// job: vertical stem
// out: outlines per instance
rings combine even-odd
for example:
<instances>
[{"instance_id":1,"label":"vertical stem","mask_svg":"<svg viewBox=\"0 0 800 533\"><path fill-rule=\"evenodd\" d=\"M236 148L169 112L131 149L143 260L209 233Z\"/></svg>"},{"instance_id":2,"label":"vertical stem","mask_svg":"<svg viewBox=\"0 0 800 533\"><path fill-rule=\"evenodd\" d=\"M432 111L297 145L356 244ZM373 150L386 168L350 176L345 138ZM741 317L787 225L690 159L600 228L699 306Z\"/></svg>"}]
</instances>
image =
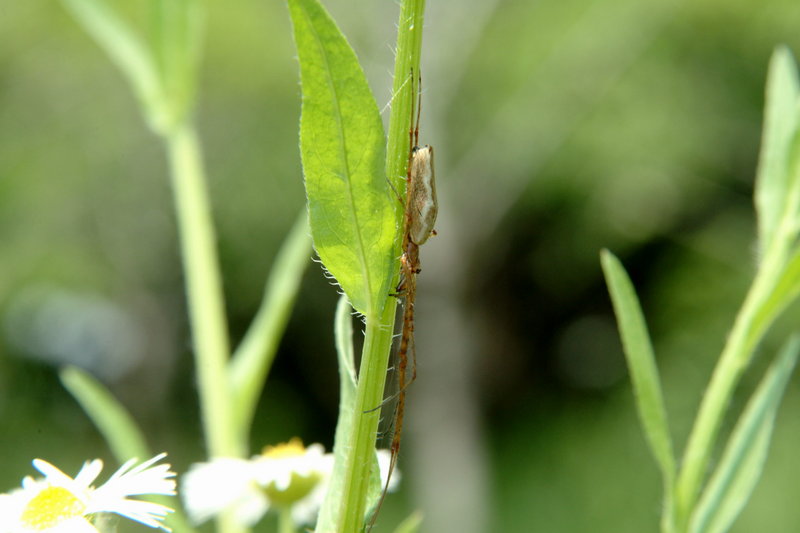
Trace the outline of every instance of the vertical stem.
<instances>
[{"instance_id":1,"label":"vertical stem","mask_svg":"<svg viewBox=\"0 0 800 533\"><path fill-rule=\"evenodd\" d=\"M347 474L341 503L341 522L337 530L341 533L353 533L362 530L365 515L370 477L370 468L373 462L380 413L376 408L381 404L392 341L396 302L387 296L387 300L382 310L375 316L367 316L365 341L363 349L357 389L355 421L350 439L350 453L347 459ZM391 114L390 119L386 167L387 177L395 183L404 183L408 153L408 132L411 127L414 83L409 83L411 72L419 73L425 0L404 0L401 9L398 31ZM388 273L393 279L391 286L395 286L399 278L399 267L394 272ZM398 222L402 216L398 210Z\"/></svg>"},{"instance_id":2,"label":"vertical stem","mask_svg":"<svg viewBox=\"0 0 800 533\"><path fill-rule=\"evenodd\" d=\"M236 441L231 414L226 365L230 354L219 266L215 246L215 237L201 156L196 133L191 125L185 122L169 132L166 137L171 168L172 182L184 267L189 313L194 343L202 417L209 456L243 456L244 448Z\"/></svg>"},{"instance_id":3,"label":"vertical stem","mask_svg":"<svg viewBox=\"0 0 800 533\"><path fill-rule=\"evenodd\" d=\"M381 315L376 317L367 317L366 332L356 394L355 420L351 437L351 452L348 457L348 465L343 498L341 504L344 512L340 514L342 522L338 531L345 533L361 531L365 516L370 477L370 471L374 458L375 443L379 424L380 409L376 409L383 400L384 385L393 336L392 328L396 307L395 300L387 302Z\"/></svg>"},{"instance_id":4,"label":"vertical stem","mask_svg":"<svg viewBox=\"0 0 800 533\"><path fill-rule=\"evenodd\" d=\"M685 530L703 481L721 424L735 388L753 356L755 349L777 313L776 309L768 310L764 308L779 279L785 262L784 250L776 249L773 253L765 256L750 290L738 315L705 393L684 453L680 474L677 481L675 500L678 532Z\"/></svg>"},{"instance_id":5,"label":"vertical stem","mask_svg":"<svg viewBox=\"0 0 800 533\"><path fill-rule=\"evenodd\" d=\"M406 167L408 161L409 131L412 126L414 108L417 96L414 91L417 86L411 75L420 76L421 46L425 4L425 0L407 0L403 3L399 21L390 118L388 135L386 172L388 178L397 186L403 198L401 187L405 185Z\"/></svg>"},{"instance_id":6,"label":"vertical stem","mask_svg":"<svg viewBox=\"0 0 800 533\"><path fill-rule=\"evenodd\" d=\"M278 533L296 533L296 531L291 511L291 506L283 506L279 508L278 525Z\"/></svg>"}]
</instances>

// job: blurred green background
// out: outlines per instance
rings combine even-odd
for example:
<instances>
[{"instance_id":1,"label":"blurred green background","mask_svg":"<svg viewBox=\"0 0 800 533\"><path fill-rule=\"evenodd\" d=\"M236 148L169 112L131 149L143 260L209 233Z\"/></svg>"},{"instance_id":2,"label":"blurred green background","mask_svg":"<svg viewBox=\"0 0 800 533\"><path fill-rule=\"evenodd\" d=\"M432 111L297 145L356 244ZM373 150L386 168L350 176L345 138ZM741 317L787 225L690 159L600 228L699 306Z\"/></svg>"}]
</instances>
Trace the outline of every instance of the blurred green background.
<instances>
[{"instance_id":1,"label":"blurred green background","mask_svg":"<svg viewBox=\"0 0 800 533\"><path fill-rule=\"evenodd\" d=\"M770 53L781 42L800 54L800 4L792 0L597 0L429 0L424 35L422 142L436 146L440 206L439 235L423 248L417 308L418 380L409 391L407 425L401 459L402 491L388 498L376 531L387 531L413 508L424 511L423 532L640 532L657 530L661 485L637 424L632 396L598 260L598 250L607 246L622 258L637 285L654 339L676 443L682 446L706 380L753 273L755 227L751 196L759 147L764 82ZM111 457L93 426L57 380L57 367L78 363L104 381L146 428L153 450L166 450L179 473L203 456L179 257L165 155L143 121L125 80L59 4L46 0L4 3L0 18L0 491L17 486L35 456L48 459L74 475L84 458ZM256 310L274 254L304 202L298 143L300 89L287 9L281 1L208 2L198 119L208 170L233 340L240 339ZM296 436L331 447L338 386L331 324L338 292L311 262L253 429L253 449ZM800 528L799 389L792 383L782 406L763 479L733 532L792 531ZM381 107L389 102L397 3L324 1L358 54ZM110 1L147 33L151 1ZM800 316L793 310L761 350L770 356ZM734 409L739 409L768 358L763 356L747 376Z\"/></svg>"}]
</instances>

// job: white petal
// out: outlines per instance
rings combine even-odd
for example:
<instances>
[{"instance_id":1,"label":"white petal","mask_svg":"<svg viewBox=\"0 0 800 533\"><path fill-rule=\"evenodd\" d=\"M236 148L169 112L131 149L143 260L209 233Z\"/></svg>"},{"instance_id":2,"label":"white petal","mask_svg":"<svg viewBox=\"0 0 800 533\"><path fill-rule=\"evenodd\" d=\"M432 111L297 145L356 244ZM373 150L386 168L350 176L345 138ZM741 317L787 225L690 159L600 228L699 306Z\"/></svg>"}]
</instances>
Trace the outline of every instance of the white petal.
<instances>
[{"instance_id":1,"label":"white petal","mask_svg":"<svg viewBox=\"0 0 800 533\"><path fill-rule=\"evenodd\" d=\"M95 490L94 494L98 497L106 500L116 498L123 499L129 496L148 494L174 495L176 484L174 479L175 473L170 471L170 464L164 464L152 466L154 462L163 458L165 454L161 454L131 469L136 460L129 460L112 475L107 482Z\"/></svg>"},{"instance_id":2,"label":"white petal","mask_svg":"<svg viewBox=\"0 0 800 533\"><path fill-rule=\"evenodd\" d=\"M231 506L234 517L237 522L248 527L252 527L265 515L269 508L269 503L267 498L259 491L250 491Z\"/></svg>"},{"instance_id":3,"label":"white petal","mask_svg":"<svg viewBox=\"0 0 800 533\"><path fill-rule=\"evenodd\" d=\"M377 451L377 456L381 482L382 487L386 485L389 468L391 463L391 451L382 449ZM402 476L399 470L395 468L388 486L388 491L392 492L396 490L400 482Z\"/></svg>"},{"instance_id":4,"label":"white petal","mask_svg":"<svg viewBox=\"0 0 800 533\"><path fill-rule=\"evenodd\" d=\"M100 533L98 529L93 526L90 522L83 518L73 518L67 520L52 528L46 529L47 533Z\"/></svg>"},{"instance_id":5,"label":"white petal","mask_svg":"<svg viewBox=\"0 0 800 533\"><path fill-rule=\"evenodd\" d=\"M75 483L87 488L94 482L100 473L103 467L103 462L99 458L94 460L85 462L82 468L74 479Z\"/></svg>"},{"instance_id":6,"label":"white petal","mask_svg":"<svg viewBox=\"0 0 800 533\"><path fill-rule=\"evenodd\" d=\"M102 502L92 502L92 507L87 511L91 513L104 512L115 513L153 528L161 528L168 531L170 530L161 524L161 520L174 510L170 508L156 503L138 500L124 499L117 499L117 500Z\"/></svg>"},{"instance_id":7,"label":"white petal","mask_svg":"<svg viewBox=\"0 0 800 533\"><path fill-rule=\"evenodd\" d=\"M181 479L181 493L187 513L193 523L199 524L227 509L232 509L242 523L248 525L256 522L268 510L268 504L263 494L258 488L253 477L253 467L250 461L232 458L215 458L209 463L195 463Z\"/></svg>"},{"instance_id":8,"label":"white petal","mask_svg":"<svg viewBox=\"0 0 800 533\"><path fill-rule=\"evenodd\" d=\"M328 483L318 483L316 487L312 490L310 494L295 503L292 507L291 511L293 520L296 525L313 524L316 520L328 487Z\"/></svg>"},{"instance_id":9,"label":"white petal","mask_svg":"<svg viewBox=\"0 0 800 533\"><path fill-rule=\"evenodd\" d=\"M50 463L44 460L36 458L32 463L34 467L42 473L49 482L56 485L69 484L73 482L72 478Z\"/></svg>"}]
</instances>

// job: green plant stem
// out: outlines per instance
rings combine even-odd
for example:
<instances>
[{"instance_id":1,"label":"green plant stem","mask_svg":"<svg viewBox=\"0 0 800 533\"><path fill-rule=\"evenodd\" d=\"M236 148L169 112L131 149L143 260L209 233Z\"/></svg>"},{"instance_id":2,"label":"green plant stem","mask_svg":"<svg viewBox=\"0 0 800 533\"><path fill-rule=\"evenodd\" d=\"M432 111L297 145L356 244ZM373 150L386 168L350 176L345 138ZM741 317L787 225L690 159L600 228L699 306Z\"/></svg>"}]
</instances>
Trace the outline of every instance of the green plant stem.
<instances>
[{"instance_id":1,"label":"green plant stem","mask_svg":"<svg viewBox=\"0 0 800 533\"><path fill-rule=\"evenodd\" d=\"M296 533L295 525L294 524L290 506L284 506L279 509L278 524L278 533Z\"/></svg>"},{"instance_id":2,"label":"green plant stem","mask_svg":"<svg viewBox=\"0 0 800 533\"><path fill-rule=\"evenodd\" d=\"M380 413L378 407L382 403L386 375L392 343L396 301L388 296L378 316L367 316L365 341L363 348L356 395L355 420L349 441L351 451L347 459L347 469L341 504L341 522L337 530L341 533L347 533L361 531L365 516L370 478L370 469L374 459L374 452ZM408 153L408 132L411 126L411 106L414 83L408 83L412 72L419 73L425 0L403 0L399 22L394 75L392 111L390 117L386 170L388 179L394 181L405 175ZM399 276L399 268L387 275L392 276L392 286L396 286ZM400 244L398 240L397 246L398 258Z\"/></svg>"},{"instance_id":3,"label":"green plant stem","mask_svg":"<svg viewBox=\"0 0 800 533\"><path fill-rule=\"evenodd\" d=\"M231 401L228 385L226 364L230 353L219 268L215 247L215 237L197 134L189 123L183 123L167 133L166 139L171 167L172 183L185 273L189 313L193 336L202 416L208 452L211 457L221 456L236 457L244 453L243 447L236 441L230 407Z\"/></svg>"},{"instance_id":4,"label":"green plant stem","mask_svg":"<svg viewBox=\"0 0 800 533\"><path fill-rule=\"evenodd\" d=\"M370 479L370 468L373 463L376 438L381 410L376 408L382 404L386 372L393 339L392 327L396 306L393 300L387 303L380 317L367 317L366 332L356 394L355 420L350 441L352 450L348 458L348 465L343 494L340 532L353 532L360 531L364 520Z\"/></svg>"},{"instance_id":5,"label":"green plant stem","mask_svg":"<svg viewBox=\"0 0 800 533\"><path fill-rule=\"evenodd\" d=\"M721 424L735 388L752 359L756 348L779 310L779 306L767 306L786 263L785 249L776 248L765 257L736 320L704 396L684 453L681 471L676 486L676 517L677 531L684 531L686 527L704 478Z\"/></svg>"},{"instance_id":6,"label":"green plant stem","mask_svg":"<svg viewBox=\"0 0 800 533\"><path fill-rule=\"evenodd\" d=\"M412 77L412 70L415 77L420 75L420 62L425 0L405 0L402 6L400 20L398 26L397 50L395 63L391 110L388 133L386 173L401 193L405 185L406 167L408 162L409 132L413 120L412 113L417 95L412 92L417 86ZM402 206L398 203L398 210L402 212Z\"/></svg>"}]
</instances>

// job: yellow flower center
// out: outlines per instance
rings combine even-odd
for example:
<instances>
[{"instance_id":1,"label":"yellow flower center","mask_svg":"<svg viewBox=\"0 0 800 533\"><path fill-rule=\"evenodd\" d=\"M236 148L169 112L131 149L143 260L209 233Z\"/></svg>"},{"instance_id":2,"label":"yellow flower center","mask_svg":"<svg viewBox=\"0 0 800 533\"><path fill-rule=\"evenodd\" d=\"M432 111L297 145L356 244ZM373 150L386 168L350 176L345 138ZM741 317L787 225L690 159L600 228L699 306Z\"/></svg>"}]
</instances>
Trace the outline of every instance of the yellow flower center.
<instances>
[{"instance_id":1,"label":"yellow flower center","mask_svg":"<svg viewBox=\"0 0 800 533\"><path fill-rule=\"evenodd\" d=\"M65 487L49 486L41 491L29 501L22 514L21 521L24 527L38 531L42 531L55 526L68 519L82 516L86 509L86 505Z\"/></svg>"},{"instance_id":2,"label":"yellow flower center","mask_svg":"<svg viewBox=\"0 0 800 533\"><path fill-rule=\"evenodd\" d=\"M279 490L273 481L262 488L274 506L289 506L307 496L321 480L322 476L317 472L313 472L303 475L296 472L291 472L290 485L283 490ZM278 461L305 457L307 451L301 439L294 436L289 442L276 445L264 447L261 454L263 458Z\"/></svg>"},{"instance_id":3,"label":"yellow flower center","mask_svg":"<svg viewBox=\"0 0 800 533\"><path fill-rule=\"evenodd\" d=\"M301 439L297 437L293 437L289 442L280 444L273 446L267 446L263 449L262 454L265 457L273 459L278 459L302 456L306 451Z\"/></svg>"}]
</instances>

